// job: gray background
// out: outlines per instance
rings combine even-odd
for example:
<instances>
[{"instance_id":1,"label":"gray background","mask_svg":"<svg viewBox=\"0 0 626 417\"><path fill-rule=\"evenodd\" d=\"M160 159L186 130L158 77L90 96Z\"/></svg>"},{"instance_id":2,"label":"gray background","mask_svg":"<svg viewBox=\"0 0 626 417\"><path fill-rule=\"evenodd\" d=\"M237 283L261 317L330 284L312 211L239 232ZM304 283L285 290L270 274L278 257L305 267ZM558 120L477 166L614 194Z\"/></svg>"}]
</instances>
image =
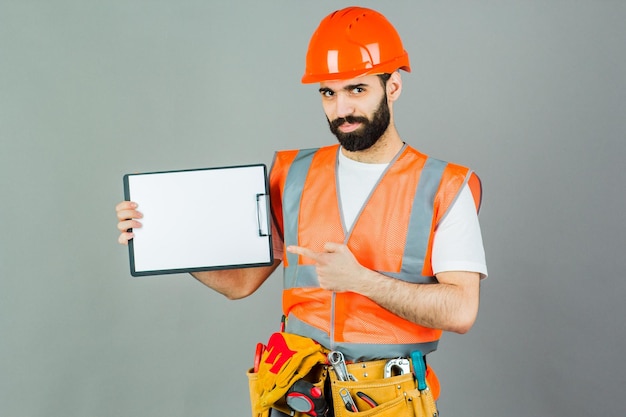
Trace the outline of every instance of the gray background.
<instances>
[{"instance_id":1,"label":"gray background","mask_svg":"<svg viewBox=\"0 0 626 417\"><path fill-rule=\"evenodd\" d=\"M315 85L299 84L308 39L322 16L349 3L342 1L57 1L1 0L0 5L0 165L0 416L248 416L247 368L251 365L255 343L277 329L280 312L280 271L249 299L230 302L185 275L131 278L126 249L116 244L114 205L123 198L122 177L125 173L269 162L275 149L318 146L336 142L327 130ZM426 153L473 167L484 179L485 197L481 217L490 273L482 288L482 302L478 322L468 335L444 335L439 351L430 357L444 385L440 406L443 416L523 416L624 415L626 404L625 238L623 160L626 153L626 5L620 1L519 1L419 1L361 2L383 11L399 30L412 59L413 73L404 75L404 92L396 107L398 128L404 140Z\"/></svg>"}]
</instances>

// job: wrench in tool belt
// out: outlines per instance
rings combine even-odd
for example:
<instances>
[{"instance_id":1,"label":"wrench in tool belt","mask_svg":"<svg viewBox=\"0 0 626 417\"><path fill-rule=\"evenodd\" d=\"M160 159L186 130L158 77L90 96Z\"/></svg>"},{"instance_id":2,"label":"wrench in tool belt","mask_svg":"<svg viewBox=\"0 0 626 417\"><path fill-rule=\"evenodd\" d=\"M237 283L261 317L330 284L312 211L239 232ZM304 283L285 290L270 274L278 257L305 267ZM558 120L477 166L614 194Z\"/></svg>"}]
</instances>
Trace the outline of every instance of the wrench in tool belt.
<instances>
[{"instance_id":1,"label":"wrench in tool belt","mask_svg":"<svg viewBox=\"0 0 626 417\"><path fill-rule=\"evenodd\" d=\"M332 366L335 371L338 380L343 381L356 381L356 379L353 375L349 373L347 368L344 356L341 351L331 351L328 355L329 362Z\"/></svg>"}]
</instances>

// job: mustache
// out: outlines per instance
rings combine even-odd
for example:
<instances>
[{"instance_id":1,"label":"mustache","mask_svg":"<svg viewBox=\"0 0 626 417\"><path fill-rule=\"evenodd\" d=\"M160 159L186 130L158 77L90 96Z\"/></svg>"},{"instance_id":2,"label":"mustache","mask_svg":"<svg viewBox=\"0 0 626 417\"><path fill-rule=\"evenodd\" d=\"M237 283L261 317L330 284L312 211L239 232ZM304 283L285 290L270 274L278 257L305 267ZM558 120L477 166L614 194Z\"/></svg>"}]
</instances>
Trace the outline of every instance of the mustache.
<instances>
[{"instance_id":1,"label":"mustache","mask_svg":"<svg viewBox=\"0 0 626 417\"><path fill-rule=\"evenodd\" d=\"M329 122L332 129L338 129L338 127L345 123L359 123L366 124L370 121L366 117L360 116L348 116L344 117L341 117Z\"/></svg>"}]
</instances>

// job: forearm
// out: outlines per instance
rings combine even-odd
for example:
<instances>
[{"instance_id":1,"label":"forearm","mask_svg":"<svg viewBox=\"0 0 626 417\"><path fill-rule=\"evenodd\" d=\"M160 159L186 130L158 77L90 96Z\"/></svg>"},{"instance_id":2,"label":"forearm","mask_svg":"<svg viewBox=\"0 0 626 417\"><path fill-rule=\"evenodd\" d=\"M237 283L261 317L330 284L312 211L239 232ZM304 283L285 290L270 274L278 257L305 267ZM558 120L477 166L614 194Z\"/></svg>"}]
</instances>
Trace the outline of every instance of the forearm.
<instances>
[{"instance_id":1,"label":"forearm","mask_svg":"<svg viewBox=\"0 0 626 417\"><path fill-rule=\"evenodd\" d=\"M266 279L270 276L280 263L280 261L275 261L273 265L265 267L259 267L195 272L191 274L192 276L205 285L228 298L232 300L243 298L248 296L256 291Z\"/></svg>"},{"instance_id":2,"label":"forearm","mask_svg":"<svg viewBox=\"0 0 626 417\"><path fill-rule=\"evenodd\" d=\"M360 279L355 291L369 298L384 308L405 319L422 326L460 333L465 333L471 328L477 316L479 292L478 274L467 272L454 272L453 280L468 280L461 285L457 283L440 282L433 284L418 284L410 283L385 276L373 271L367 270L365 279ZM447 280L451 276L444 273L441 278Z\"/></svg>"},{"instance_id":3,"label":"forearm","mask_svg":"<svg viewBox=\"0 0 626 417\"><path fill-rule=\"evenodd\" d=\"M314 260L318 279L321 288L331 291L340 292L350 291L360 294L372 300L382 307L407 320L426 327L461 333L467 332L473 324L477 315L479 300L479 274L474 272L452 271L437 274L438 284L416 284L385 276L375 271L366 268L359 263L346 245L327 242L324 247L324 252L316 252L304 247L288 245L287 250L292 253L304 256Z\"/></svg>"}]
</instances>

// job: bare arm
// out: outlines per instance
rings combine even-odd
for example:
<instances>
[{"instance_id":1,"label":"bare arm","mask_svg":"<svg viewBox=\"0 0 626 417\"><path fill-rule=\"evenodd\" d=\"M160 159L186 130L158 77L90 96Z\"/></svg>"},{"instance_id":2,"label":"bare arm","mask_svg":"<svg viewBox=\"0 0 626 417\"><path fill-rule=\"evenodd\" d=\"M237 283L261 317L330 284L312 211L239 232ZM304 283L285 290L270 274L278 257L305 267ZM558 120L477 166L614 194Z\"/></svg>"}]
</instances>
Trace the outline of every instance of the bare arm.
<instances>
[{"instance_id":1,"label":"bare arm","mask_svg":"<svg viewBox=\"0 0 626 417\"><path fill-rule=\"evenodd\" d=\"M355 291L373 300L378 304L399 316L423 326L461 333L466 333L472 326L477 316L479 300L479 274L474 272L454 271L437 274L438 284L415 284L390 278L375 272L367 270L372 277L364 279Z\"/></svg>"},{"instance_id":2,"label":"bare arm","mask_svg":"<svg viewBox=\"0 0 626 417\"><path fill-rule=\"evenodd\" d=\"M208 271L192 273L191 275L196 278L200 282L232 300L247 297L256 291L274 271L280 264L280 260L275 260L273 265L264 267L258 267L235 269Z\"/></svg>"},{"instance_id":3,"label":"bare arm","mask_svg":"<svg viewBox=\"0 0 626 417\"><path fill-rule=\"evenodd\" d=\"M437 274L438 284L420 284L410 283L385 276L360 265L345 245L329 243L325 246L326 252L318 253L302 247L288 247L288 251L308 257L316 261L316 268L321 287L333 291L350 291L366 296L384 308L403 318L422 326L460 333L465 333L471 328L477 316L479 301L479 273L456 271Z\"/></svg>"},{"instance_id":4,"label":"bare arm","mask_svg":"<svg viewBox=\"0 0 626 417\"><path fill-rule=\"evenodd\" d=\"M192 273L195 278L202 283L230 299L237 299L245 297L251 294L258 289L279 265L281 261L277 260L271 266L261 267L208 271ZM142 227L140 220L143 216L137 209L137 204L130 201L123 201L116 206L116 212L118 220L118 229L120 232L118 239L119 244L127 245L129 240L135 235L127 230Z\"/></svg>"}]
</instances>

